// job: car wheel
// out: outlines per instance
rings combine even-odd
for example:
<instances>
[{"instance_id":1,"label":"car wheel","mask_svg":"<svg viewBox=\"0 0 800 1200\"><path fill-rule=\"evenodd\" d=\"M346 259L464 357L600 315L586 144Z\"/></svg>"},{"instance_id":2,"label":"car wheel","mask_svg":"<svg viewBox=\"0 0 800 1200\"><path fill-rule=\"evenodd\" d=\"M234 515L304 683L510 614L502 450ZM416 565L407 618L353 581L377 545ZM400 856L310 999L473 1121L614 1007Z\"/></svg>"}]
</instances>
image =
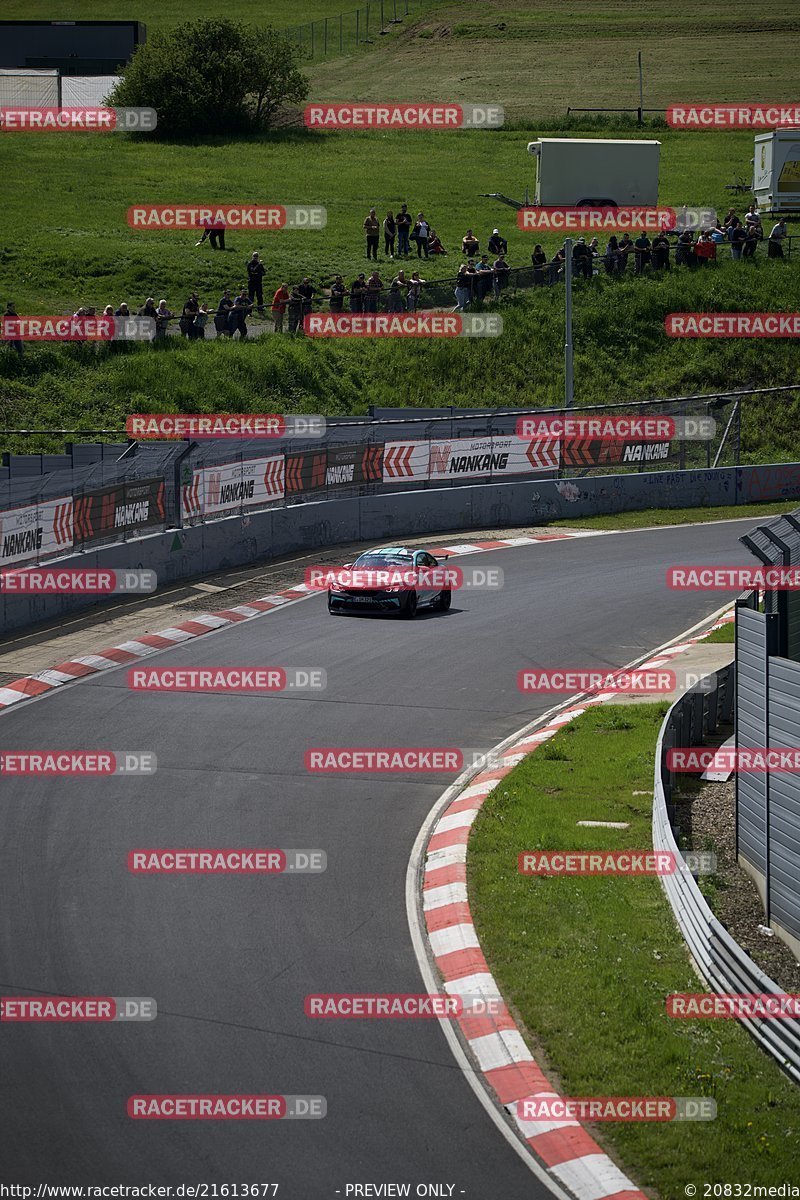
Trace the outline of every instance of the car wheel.
<instances>
[{"instance_id":1,"label":"car wheel","mask_svg":"<svg viewBox=\"0 0 800 1200\"><path fill-rule=\"evenodd\" d=\"M417 611L417 596L416 592L412 590L405 595L401 603L400 612L401 617L405 619L413 619Z\"/></svg>"},{"instance_id":2,"label":"car wheel","mask_svg":"<svg viewBox=\"0 0 800 1200\"><path fill-rule=\"evenodd\" d=\"M441 592L436 606L438 611L447 611L451 608L452 593L450 589L446 589Z\"/></svg>"}]
</instances>

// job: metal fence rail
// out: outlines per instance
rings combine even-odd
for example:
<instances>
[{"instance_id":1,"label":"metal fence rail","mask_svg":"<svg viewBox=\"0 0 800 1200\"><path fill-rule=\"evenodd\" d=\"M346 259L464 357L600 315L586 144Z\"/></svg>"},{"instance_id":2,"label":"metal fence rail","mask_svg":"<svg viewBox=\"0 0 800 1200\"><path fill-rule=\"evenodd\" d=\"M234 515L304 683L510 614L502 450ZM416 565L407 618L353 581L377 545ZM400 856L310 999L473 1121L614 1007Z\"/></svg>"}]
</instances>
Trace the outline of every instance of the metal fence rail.
<instances>
[{"instance_id":1,"label":"metal fence rail","mask_svg":"<svg viewBox=\"0 0 800 1200\"><path fill-rule=\"evenodd\" d=\"M408 17L423 10L426 6L425 0L371 0L368 4L352 10L288 28L284 31L296 40L303 53L304 58L308 61L352 53L362 46L373 44L381 38L389 34Z\"/></svg>"}]
</instances>

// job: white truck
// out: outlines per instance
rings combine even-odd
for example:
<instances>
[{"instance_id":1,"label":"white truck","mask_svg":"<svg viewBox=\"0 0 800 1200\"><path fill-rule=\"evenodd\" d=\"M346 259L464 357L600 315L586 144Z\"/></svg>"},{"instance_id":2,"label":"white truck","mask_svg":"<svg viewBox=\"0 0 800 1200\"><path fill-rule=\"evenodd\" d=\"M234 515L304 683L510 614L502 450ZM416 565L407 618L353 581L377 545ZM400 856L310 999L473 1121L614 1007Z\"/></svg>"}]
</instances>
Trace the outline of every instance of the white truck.
<instances>
[{"instance_id":1,"label":"white truck","mask_svg":"<svg viewBox=\"0 0 800 1200\"><path fill-rule=\"evenodd\" d=\"M538 163L535 204L541 206L575 207L583 205L634 206L656 206L658 202L659 161L661 142L653 140L625 140L569 138L542 138L528 144L528 152L536 156Z\"/></svg>"},{"instance_id":2,"label":"white truck","mask_svg":"<svg viewBox=\"0 0 800 1200\"><path fill-rule=\"evenodd\" d=\"M780 129L772 132L755 135L755 153L753 163L753 193L760 211L775 214L800 212L800 130Z\"/></svg>"}]
</instances>

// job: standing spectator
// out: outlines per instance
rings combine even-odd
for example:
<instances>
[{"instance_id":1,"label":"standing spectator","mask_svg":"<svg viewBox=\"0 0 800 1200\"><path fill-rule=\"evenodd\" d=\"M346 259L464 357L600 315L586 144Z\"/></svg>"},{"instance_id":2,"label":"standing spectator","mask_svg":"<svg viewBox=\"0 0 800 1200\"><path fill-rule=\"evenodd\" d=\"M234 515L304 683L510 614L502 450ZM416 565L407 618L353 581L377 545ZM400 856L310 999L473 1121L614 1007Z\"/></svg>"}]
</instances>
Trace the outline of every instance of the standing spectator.
<instances>
[{"instance_id":1,"label":"standing spectator","mask_svg":"<svg viewBox=\"0 0 800 1200\"><path fill-rule=\"evenodd\" d=\"M599 240L596 236L591 239L589 245L589 249L592 259L593 260L599 257L600 252L599 249Z\"/></svg>"},{"instance_id":2,"label":"standing spectator","mask_svg":"<svg viewBox=\"0 0 800 1200\"><path fill-rule=\"evenodd\" d=\"M114 311L112 305L108 305L104 307L103 316L110 317L114 317Z\"/></svg>"},{"instance_id":3,"label":"standing spectator","mask_svg":"<svg viewBox=\"0 0 800 1200\"><path fill-rule=\"evenodd\" d=\"M642 274L651 261L651 242L644 229L634 243L634 253L635 257L634 266L634 273L638 275Z\"/></svg>"},{"instance_id":4,"label":"standing spectator","mask_svg":"<svg viewBox=\"0 0 800 1200\"><path fill-rule=\"evenodd\" d=\"M752 201L744 218L745 226L756 225L761 224L759 211L755 201Z\"/></svg>"},{"instance_id":5,"label":"standing spectator","mask_svg":"<svg viewBox=\"0 0 800 1200\"><path fill-rule=\"evenodd\" d=\"M475 268L476 272L476 278L472 281L474 298L479 301L483 300L492 288L493 282L493 270L488 258L488 254L483 254L480 259Z\"/></svg>"},{"instance_id":6,"label":"standing spectator","mask_svg":"<svg viewBox=\"0 0 800 1200\"><path fill-rule=\"evenodd\" d=\"M462 263L459 269L455 285L456 308L452 311L459 312L464 311L470 302L471 296L471 280L467 272L467 263Z\"/></svg>"},{"instance_id":7,"label":"standing spectator","mask_svg":"<svg viewBox=\"0 0 800 1200\"><path fill-rule=\"evenodd\" d=\"M283 282L275 292L272 300L271 309L275 333L282 333L284 318L290 295L287 283Z\"/></svg>"},{"instance_id":8,"label":"standing spectator","mask_svg":"<svg viewBox=\"0 0 800 1200\"><path fill-rule=\"evenodd\" d=\"M496 298L500 299L500 293L507 285L510 272L510 268L506 261L504 252L501 252L493 264L494 280L494 293Z\"/></svg>"},{"instance_id":9,"label":"standing spectator","mask_svg":"<svg viewBox=\"0 0 800 1200\"><path fill-rule=\"evenodd\" d=\"M408 286L408 312L418 311L419 297L423 286L427 282L421 278L418 270L414 270L411 275Z\"/></svg>"},{"instance_id":10,"label":"standing spectator","mask_svg":"<svg viewBox=\"0 0 800 1200\"><path fill-rule=\"evenodd\" d=\"M695 249L695 255L697 263L701 266L708 266L711 262L716 260L716 244L708 231L703 231L699 234Z\"/></svg>"},{"instance_id":11,"label":"standing spectator","mask_svg":"<svg viewBox=\"0 0 800 1200\"><path fill-rule=\"evenodd\" d=\"M240 340L246 340L248 333L246 321L253 307L248 296L246 286L243 284L228 314L228 324L231 338L238 329L240 336Z\"/></svg>"},{"instance_id":12,"label":"standing spectator","mask_svg":"<svg viewBox=\"0 0 800 1200\"><path fill-rule=\"evenodd\" d=\"M121 302L119 306L114 313L115 317L121 317L125 318L130 316L129 305L125 302Z\"/></svg>"},{"instance_id":13,"label":"standing spectator","mask_svg":"<svg viewBox=\"0 0 800 1200\"><path fill-rule=\"evenodd\" d=\"M495 228L488 242L488 253L498 255L503 254L507 254L508 247L507 242L500 234L499 229Z\"/></svg>"},{"instance_id":14,"label":"standing spectator","mask_svg":"<svg viewBox=\"0 0 800 1200\"><path fill-rule=\"evenodd\" d=\"M629 233L626 231L620 240L618 246L618 274L624 274L627 268L628 257L634 250L634 244L630 237Z\"/></svg>"},{"instance_id":15,"label":"standing spectator","mask_svg":"<svg viewBox=\"0 0 800 1200\"><path fill-rule=\"evenodd\" d=\"M225 250L225 221L220 218L206 218L200 224L204 231L200 240L194 244L200 247L208 238L211 248Z\"/></svg>"},{"instance_id":16,"label":"standing spectator","mask_svg":"<svg viewBox=\"0 0 800 1200\"><path fill-rule=\"evenodd\" d=\"M614 275L618 273L619 263L619 250L618 241L615 235L610 235L603 258L606 272L609 275Z\"/></svg>"},{"instance_id":17,"label":"standing spectator","mask_svg":"<svg viewBox=\"0 0 800 1200\"><path fill-rule=\"evenodd\" d=\"M230 289L225 288L222 296L219 300L214 320L215 329L218 335L229 337L231 336L231 332L229 328L228 317L234 303L230 294Z\"/></svg>"},{"instance_id":18,"label":"standing spectator","mask_svg":"<svg viewBox=\"0 0 800 1200\"><path fill-rule=\"evenodd\" d=\"M341 313L343 310L343 303L346 293L346 289L341 275L336 275L329 289L329 311L332 313Z\"/></svg>"},{"instance_id":19,"label":"standing spectator","mask_svg":"<svg viewBox=\"0 0 800 1200\"><path fill-rule=\"evenodd\" d=\"M303 309L304 299L297 286L293 286L287 303L288 319L288 332L295 335L298 331L303 334Z\"/></svg>"},{"instance_id":20,"label":"standing spectator","mask_svg":"<svg viewBox=\"0 0 800 1200\"><path fill-rule=\"evenodd\" d=\"M478 254L479 248L479 243L477 238L469 228L462 240L461 252L469 258L473 258Z\"/></svg>"},{"instance_id":21,"label":"standing spectator","mask_svg":"<svg viewBox=\"0 0 800 1200\"><path fill-rule=\"evenodd\" d=\"M371 258L377 262L380 233L380 223L376 214L376 210L373 206L369 212L363 223L366 239L366 256L368 260Z\"/></svg>"},{"instance_id":22,"label":"standing spectator","mask_svg":"<svg viewBox=\"0 0 800 1200\"><path fill-rule=\"evenodd\" d=\"M573 249L573 274L582 274L584 278L592 278L592 257L588 246L586 245L584 237L579 237L577 240Z\"/></svg>"},{"instance_id":23,"label":"standing spectator","mask_svg":"<svg viewBox=\"0 0 800 1200\"><path fill-rule=\"evenodd\" d=\"M417 243L417 249L418 259L423 256L427 259L429 255L429 247L428 243L430 227L422 212L419 212L413 230L412 237Z\"/></svg>"},{"instance_id":24,"label":"standing spectator","mask_svg":"<svg viewBox=\"0 0 800 1200\"><path fill-rule=\"evenodd\" d=\"M193 292L184 304L179 324L181 336L185 337L191 340L195 337L194 325L197 314L199 311L199 301L197 293Z\"/></svg>"},{"instance_id":25,"label":"standing spectator","mask_svg":"<svg viewBox=\"0 0 800 1200\"><path fill-rule=\"evenodd\" d=\"M565 247L561 246L555 252L549 264L549 281L552 285L557 281L565 263L566 255Z\"/></svg>"},{"instance_id":26,"label":"standing spectator","mask_svg":"<svg viewBox=\"0 0 800 1200\"><path fill-rule=\"evenodd\" d=\"M781 217L773 227L769 235L768 248L768 258L784 258L784 254L782 242L788 235L785 218Z\"/></svg>"},{"instance_id":27,"label":"standing spectator","mask_svg":"<svg viewBox=\"0 0 800 1200\"><path fill-rule=\"evenodd\" d=\"M205 340L205 330L209 314L208 308L206 304L200 304L194 323L195 327L195 338L201 340Z\"/></svg>"},{"instance_id":28,"label":"standing spectator","mask_svg":"<svg viewBox=\"0 0 800 1200\"><path fill-rule=\"evenodd\" d=\"M752 258L755 254L759 240L757 228L761 228L753 224L749 224L746 228L746 239L743 246L742 253L744 258Z\"/></svg>"},{"instance_id":29,"label":"standing spectator","mask_svg":"<svg viewBox=\"0 0 800 1200\"><path fill-rule=\"evenodd\" d=\"M6 344L17 353L20 358L24 355L24 346L21 339L9 339ZM18 319L18 315L14 302L8 301L6 307L4 317L7 318Z\"/></svg>"},{"instance_id":30,"label":"standing spectator","mask_svg":"<svg viewBox=\"0 0 800 1200\"><path fill-rule=\"evenodd\" d=\"M144 305L139 308L137 312L137 316L156 319L157 311L154 298L148 297Z\"/></svg>"},{"instance_id":31,"label":"standing spectator","mask_svg":"<svg viewBox=\"0 0 800 1200\"><path fill-rule=\"evenodd\" d=\"M246 265L248 280L248 300L256 300L259 313L264 315L263 286L263 281L265 273L265 269L258 252L254 251Z\"/></svg>"},{"instance_id":32,"label":"standing spectator","mask_svg":"<svg viewBox=\"0 0 800 1200\"><path fill-rule=\"evenodd\" d=\"M391 282L387 299L387 312L401 312L405 310L405 300L404 293L407 292L408 286L404 271L401 269Z\"/></svg>"},{"instance_id":33,"label":"standing spectator","mask_svg":"<svg viewBox=\"0 0 800 1200\"><path fill-rule=\"evenodd\" d=\"M155 335L156 339L162 339L166 337L169 321L174 318L174 314L169 310L166 299L162 299L159 303L155 314L156 328Z\"/></svg>"},{"instance_id":34,"label":"standing spectator","mask_svg":"<svg viewBox=\"0 0 800 1200\"><path fill-rule=\"evenodd\" d=\"M535 244L531 257L532 264L534 268L534 286L540 286L544 284L544 268L547 262L547 258L541 244ZM482 261L487 258L487 266L488 262L487 256L483 256Z\"/></svg>"},{"instance_id":35,"label":"standing spectator","mask_svg":"<svg viewBox=\"0 0 800 1200\"><path fill-rule=\"evenodd\" d=\"M365 298L367 289L367 285L365 273L361 273L351 285L350 290L350 313L361 313L365 311Z\"/></svg>"},{"instance_id":36,"label":"standing spectator","mask_svg":"<svg viewBox=\"0 0 800 1200\"><path fill-rule=\"evenodd\" d=\"M366 283L365 307L364 311L368 313L377 313L378 309L378 300L384 286L376 268L371 274Z\"/></svg>"},{"instance_id":37,"label":"standing spectator","mask_svg":"<svg viewBox=\"0 0 800 1200\"><path fill-rule=\"evenodd\" d=\"M410 253L410 246L409 239L412 223L412 219L407 210L407 205L403 204L395 219L397 231L397 245L398 257L403 257L408 258Z\"/></svg>"},{"instance_id":38,"label":"standing spectator","mask_svg":"<svg viewBox=\"0 0 800 1200\"><path fill-rule=\"evenodd\" d=\"M739 261L742 257L743 250L748 236L747 229L738 222L736 226L731 228L730 236L731 248L731 258Z\"/></svg>"},{"instance_id":39,"label":"standing spectator","mask_svg":"<svg viewBox=\"0 0 800 1200\"><path fill-rule=\"evenodd\" d=\"M670 243L666 233L662 229L654 238L652 244L652 265L655 270L671 270L670 255Z\"/></svg>"},{"instance_id":40,"label":"standing spectator","mask_svg":"<svg viewBox=\"0 0 800 1200\"><path fill-rule=\"evenodd\" d=\"M727 229L734 220L738 223L738 218L736 214L735 209L731 206L723 220L721 226L723 230Z\"/></svg>"},{"instance_id":41,"label":"standing spectator","mask_svg":"<svg viewBox=\"0 0 800 1200\"><path fill-rule=\"evenodd\" d=\"M680 233L676 249L675 260L676 266L681 265L685 265L691 269L695 264L694 247L692 234L690 229L686 228Z\"/></svg>"},{"instance_id":42,"label":"standing spectator","mask_svg":"<svg viewBox=\"0 0 800 1200\"><path fill-rule=\"evenodd\" d=\"M388 211L383 223L385 254L389 259L394 259L395 240L397 229L396 221L392 212Z\"/></svg>"},{"instance_id":43,"label":"standing spectator","mask_svg":"<svg viewBox=\"0 0 800 1200\"><path fill-rule=\"evenodd\" d=\"M317 293L317 289L313 287L309 278L305 276L300 285L298 285L297 290L303 298L303 307L302 311L303 323L306 315L311 314L313 298Z\"/></svg>"}]
</instances>

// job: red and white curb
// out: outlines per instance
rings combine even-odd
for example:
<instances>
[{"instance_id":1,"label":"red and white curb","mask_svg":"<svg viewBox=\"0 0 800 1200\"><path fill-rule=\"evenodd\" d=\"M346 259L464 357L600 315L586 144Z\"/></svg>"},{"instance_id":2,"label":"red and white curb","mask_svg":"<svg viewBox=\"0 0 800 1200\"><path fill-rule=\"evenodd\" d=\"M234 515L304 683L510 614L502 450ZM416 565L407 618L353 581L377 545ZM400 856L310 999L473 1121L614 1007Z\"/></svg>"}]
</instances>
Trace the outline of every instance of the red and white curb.
<instances>
[{"instance_id":1,"label":"red and white curb","mask_svg":"<svg viewBox=\"0 0 800 1200\"><path fill-rule=\"evenodd\" d=\"M500 996L500 991L482 952L469 905L467 889L467 847L472 826L489 794L519 762L589 708L619 697L619 692L599 692L554 714L545 725L499 745L500 766L474 775L446 806L431 827L424 850L425 860L422 870L422 912L429 949L448 994ZM559 1095L535 1061L505 1004L501 1004L499 1014L475 1017L466 1015L457 1019L473 1068L477 1070L511 1118L521 1137L552 1180L581 1200L646 1200L645 1196L603 1151L580 1122L529 1121L518 1115L518 1106L526 1097ZM660 667L734 619L733 607L698 634L666 648L640 664L642 670Z\"/></svg>"},{"instance_id":2,"label":"red and white curb","mask_svg":"<svg viewBox=\"0 0 800 1200\"><path fill-rule=\"evenodd\" d=\"M300 584L235 607L196 616L175 626L151 634L147 634L95 653L79 656L50 668L0 686L0 712L21 702L35 698L79 679L119 667L216 630L258 617L319 593L305 584ZM551 541L598 535L607 531L577 531L573 532L551 532L533 536L482 541L426 548L433 554L457 556Z\"/></svg>"}]
</instances>

